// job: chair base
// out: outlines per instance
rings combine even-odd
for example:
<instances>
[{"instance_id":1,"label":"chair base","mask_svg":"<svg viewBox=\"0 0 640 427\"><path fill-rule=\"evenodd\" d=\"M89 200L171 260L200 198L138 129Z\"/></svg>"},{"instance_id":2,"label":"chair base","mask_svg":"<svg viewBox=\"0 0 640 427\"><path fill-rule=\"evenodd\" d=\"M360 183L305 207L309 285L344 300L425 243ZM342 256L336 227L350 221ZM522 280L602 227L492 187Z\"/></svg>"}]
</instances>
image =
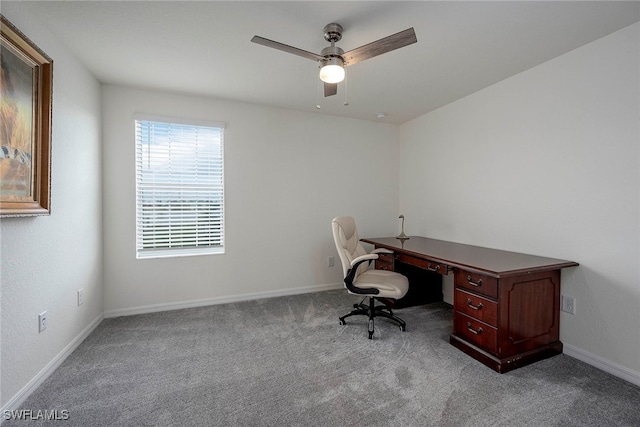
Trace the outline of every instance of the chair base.
<instances>
[{"instance_id":1,"label":"chair base","mask_svg":"<svg viewBox=\"0 0 640 427\"><path fill-rule=\"evenodd\" d=\"M358 304L353 304L354 310L339 318L340 324L345 325L345 318L355 315L363 315L368 316L369 320L368 325L368 335L369 339L373 339L374 329L374 317L383 317L392 320L399 324L401 331L406 331L406 323L401 319L394 315L392 309L386 305L378 306L374 305L377 298L373 297L369 297L369 305L363 304L366 298L366 297Z\"/></svg>"}]
</instances>

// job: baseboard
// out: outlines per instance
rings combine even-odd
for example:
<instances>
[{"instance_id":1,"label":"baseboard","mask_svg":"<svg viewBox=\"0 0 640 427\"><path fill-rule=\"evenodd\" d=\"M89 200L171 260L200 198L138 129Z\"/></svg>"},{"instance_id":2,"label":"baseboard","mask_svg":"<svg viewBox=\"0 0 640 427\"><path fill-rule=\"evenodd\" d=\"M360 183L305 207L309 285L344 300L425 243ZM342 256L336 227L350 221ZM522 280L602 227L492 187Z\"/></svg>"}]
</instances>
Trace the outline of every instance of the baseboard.
<instances>
[{"instance_id":1,"label":"baseboard","mask_svg":"<svg viewBox=\"0 0 640 427\"><path fill-rule=\"evenodd\" d=\"M0 425L4 420L4 414L8 411L17 410L30 394L38 388L67 358L97 327L104 318L101 313L86 327L59 353L37 374L14 396L8 401L2 409L0 420Z\"/></svg>"},{"instance_id":2,"label":"baseboard","mask_svg":"<svg viewBox=\"0 0 640 427\"><path fill-rule=\"evenodd\" d=\"M568 356L575 358L599 369L631 383L637 386L640 386L640 373L615 363L576 347L566 344L564 344L563 352Z\"/></svg>"},{"instance_id":3,"label":"baseboard","mask_svg":"<svg viewBox=\"0 0 640 427\"><path fill-rule=\"evenodd\" d=\"M174 310L238 302L259 299L301 294L328 290L339 289L344 286L341 282L334 284L330 284L310 286L246 294L242 294L230 296L209 298L203 299L141 306L112 310L108 310L104 312L104 317L109 318Z\"/></svg>"}]
</instances>

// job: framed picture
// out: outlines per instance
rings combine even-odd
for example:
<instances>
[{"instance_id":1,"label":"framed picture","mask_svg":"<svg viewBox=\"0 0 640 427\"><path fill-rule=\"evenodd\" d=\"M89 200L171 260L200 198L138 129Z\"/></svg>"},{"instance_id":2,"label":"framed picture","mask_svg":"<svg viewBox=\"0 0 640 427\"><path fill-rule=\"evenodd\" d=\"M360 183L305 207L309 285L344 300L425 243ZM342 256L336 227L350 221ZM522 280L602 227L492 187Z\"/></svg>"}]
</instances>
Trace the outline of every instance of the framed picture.
<instances>
[{"instance_id":1,"label":"framed picture","mask_svg":"<svg viewBox=\"0 0 640 427\"><path fill-rule=\"evenodd\" d=\"M0 216L26 216L50 214L50 174L52 95L53 84L52 75L53 61L4 17L0 15L1 44L0 49L1 70L0 119Z\"/></svg>"}]
</instances>

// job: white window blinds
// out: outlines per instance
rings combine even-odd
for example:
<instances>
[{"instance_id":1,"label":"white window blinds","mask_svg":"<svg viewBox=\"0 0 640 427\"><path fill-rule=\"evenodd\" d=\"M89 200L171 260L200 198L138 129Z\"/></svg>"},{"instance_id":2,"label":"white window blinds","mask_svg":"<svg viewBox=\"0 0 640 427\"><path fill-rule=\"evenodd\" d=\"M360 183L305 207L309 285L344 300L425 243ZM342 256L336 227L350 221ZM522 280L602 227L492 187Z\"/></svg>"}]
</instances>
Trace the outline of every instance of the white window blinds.
<instances>
[{"instance_id":1,"label":"white window blinds","mask_svg":"<svg viewBox=\"0 0 640 427\"><path fill-rule=\"evenodd\" d=\"M189 255L208 253L224 253L223 127L205 126L164 121L135 119L136 170L136 250L138 258Z\"/></svg>"}]
</instances>

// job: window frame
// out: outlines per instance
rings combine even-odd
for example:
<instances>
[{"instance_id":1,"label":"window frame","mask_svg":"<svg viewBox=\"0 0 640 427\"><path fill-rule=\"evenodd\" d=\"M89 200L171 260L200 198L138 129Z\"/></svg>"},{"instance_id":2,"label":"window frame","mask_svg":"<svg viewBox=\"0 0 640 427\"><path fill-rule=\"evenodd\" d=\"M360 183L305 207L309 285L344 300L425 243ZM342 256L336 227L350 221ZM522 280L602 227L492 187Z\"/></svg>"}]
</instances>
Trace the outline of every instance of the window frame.
<instances>
[{"instance_id":1,"label":"window frame","mask_svg":"<svg viewBox=\"0 0 640 427\"><path fill-rule=\"evenodd\" d=\"M226 231L225 226L226 222L225 213L225 161L224 148L225 122L203 120L137 113L133 115L135 163L135 245L136 259L146 259L176 257L225 254ZM221 163L220 174L221 211L220 220L220 245L214 245L190 247L146 248L141 247L140 239L142 238L140 211L140 186L142 182L140 178L141 169L139 169L141 149L143 142L138 140L138 122L147 122L172 124L177 126L215 128L220 130L220 159Z\"/></svg>"}]
</instances>

